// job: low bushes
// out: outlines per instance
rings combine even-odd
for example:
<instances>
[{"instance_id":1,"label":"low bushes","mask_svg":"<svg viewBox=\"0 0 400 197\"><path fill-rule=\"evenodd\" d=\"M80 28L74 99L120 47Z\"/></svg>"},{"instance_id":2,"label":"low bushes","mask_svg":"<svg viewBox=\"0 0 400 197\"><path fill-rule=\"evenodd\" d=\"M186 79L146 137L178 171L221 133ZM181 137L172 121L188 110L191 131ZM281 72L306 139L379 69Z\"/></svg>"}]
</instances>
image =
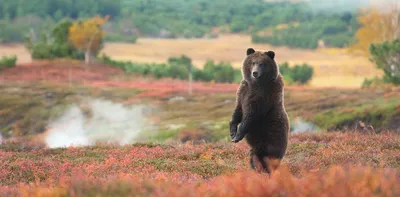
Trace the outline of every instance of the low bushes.
<instances>
[{"instance_id":1,"label":"low bushes","mask_svg":"<svg viewBox=\"0 0 400 197\"><path fill-rule=\"evenodd\" d=\"M9 57L5 56L4 57L0 59L0 71L1 71L7 68L14 67L16 64L17 60L17 56L13 56Z\"/></svg>"},{"instance_id":2,"label":"low bushes","mask_svg":"<svg viewBox=\"0 0 400 197\"><path fill-rule=\"evenodd\" d=\"M140 74L143 75L152 75L153 77L160 78L168 77L178 79L188 79L189 70L191 70L193 75L193 79L197 81L206 81L208 82L213 81L223 83L227 83L240 82L241 78L241 70L233 68L231 64L223 62L217 63L211 60L207 61L203 69L198 69L191 65L191 59L185 56L175 57L169 58L168 63L157 63L145 64L135 63L128 61L120 61L112 60L109 56L104 55L100 58L104 63L121 68L122 69L127 72Z\"/></svg>"},{"instance_id":3,"label":"low bushes","mask_svg":"<svg viewBox=\"0 0 400 197\"><path fill-rule=\"evenodd\" d=\"M308 64L296 65L292 67L289 67L289 64L285 62L279 66L280 73L282 74L286 83L291 84L298 84L302 85L307 83L312 79L313 73L313 68L309 65Z\"/></svg>"}]
</instances>

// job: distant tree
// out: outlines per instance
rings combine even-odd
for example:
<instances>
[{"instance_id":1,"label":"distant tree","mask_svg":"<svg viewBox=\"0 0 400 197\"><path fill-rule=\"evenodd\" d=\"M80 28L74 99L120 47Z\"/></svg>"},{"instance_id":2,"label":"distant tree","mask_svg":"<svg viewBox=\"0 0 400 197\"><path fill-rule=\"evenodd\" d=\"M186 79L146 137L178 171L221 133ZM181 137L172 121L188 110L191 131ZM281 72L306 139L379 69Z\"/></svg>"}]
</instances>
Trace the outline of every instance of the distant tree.
<instances>
[{"instance_id":1,"label":"distant tree","mask_svg":"<svg viewBox=\"0 0 400 197\"><path fill-rule=\"evenodd\" d=\"M400 3L394 0L383 9L372 8L365 10L364 9L358 19L359 23L363 26L359 28L355 35L357 41L352 47L353 51L361 52L362 54L367 55L369 54L369 48L370 44L376 43L380 43L386 41L391 41L400 38Z\"/></svg>"},{"instance_id":2,"label":"distant tree","mask_svg":"<svg viewBox=\"0 0 400 197\"><path fill-rule=\"evenodd\" d=\"M104 31L102 30L102 26L109 20L109 16L103 17L97 16L86 20L73 23L69 29L69 39L73 44L76 48L85 54L85 63L90 64L92 56L96 54L101 50L103 42L104 35Z\"/></svg>"},{"instance_id":3,"label":"distant tree","mask_svg":"<svg viewBox=\"0 0 400 197\"><path fill-rule=\"evenodd\" d=\"M54 40L53 42L52 51L55 57L69 57L75 59L82 59L82 54L77 51L69 40L69 29L72 25L73 23L69 20L66 19L61 21L58 25L53 28L52 32L52 36Z\"/></svg>"},{"instance_id":4,"label":"distant tree","mask_svg":"<svg viewBox=\"0 0 400 197\"><path fill-rule=\"evenodd\" d=\"M61 21L56 25L55 25L51 31L47 31L43 32L37 36L33 30L30 36L27 36L25 40L25 47L30 51L32 59L45 59L62 58L83 59L83 54L78 51L68 40L69 28L72 24L72 21L66 19Z\"/></svg>"}]
</instances>

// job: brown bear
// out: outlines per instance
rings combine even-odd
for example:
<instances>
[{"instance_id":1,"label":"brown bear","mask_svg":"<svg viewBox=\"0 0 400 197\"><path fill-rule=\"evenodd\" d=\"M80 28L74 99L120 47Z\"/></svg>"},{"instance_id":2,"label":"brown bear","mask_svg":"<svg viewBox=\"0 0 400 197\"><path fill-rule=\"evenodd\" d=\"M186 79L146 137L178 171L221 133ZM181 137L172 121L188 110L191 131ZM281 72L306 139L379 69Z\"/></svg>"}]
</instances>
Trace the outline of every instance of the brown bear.
<instances>
[{"instance_id":1,"label":"brown bear","mask_svg":"<svg viewBox=\"0 0 400 197\"><path fill-rule=\"evenodd\" d=\"M233 142L237 143L245 137L251 148L250 153L250 162L251 168L259 172L265 172L269 174L278 167L286 152L288 140L289 126L288 116L284 107L284 84L278 67L274 59L276 54L273 51L263 52L249 48L247 51L247 56L243 63L242 72L243 78L237 91L237 96L236 105L230 123L230 134Z\"/></svg>"}]
</instances>

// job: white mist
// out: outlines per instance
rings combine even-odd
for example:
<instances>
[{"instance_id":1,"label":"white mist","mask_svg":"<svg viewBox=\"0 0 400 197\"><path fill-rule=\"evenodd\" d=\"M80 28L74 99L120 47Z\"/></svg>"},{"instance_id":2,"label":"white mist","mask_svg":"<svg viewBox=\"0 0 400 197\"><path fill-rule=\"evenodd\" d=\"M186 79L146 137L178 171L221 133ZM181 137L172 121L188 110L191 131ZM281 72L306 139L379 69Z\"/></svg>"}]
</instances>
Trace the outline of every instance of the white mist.
<instances>
[{"instance_id":1,"label":"white mist","mask_svg":"<svg viewBox=\"0 0 400 197\"><path fill-rule=\"evenodd\" d=\"M298 117L297 116L291 124L293 134L294 133L314 132L318 130L317 126L313 124L310 122L305 121L302 119Z\"/></svg>"},{"instance_id":2,"label":"white mist","mask_svg":"<svg viewBox=\"0 0 400 197\"><path fill-rule=\"evenodd\" d=\"M123 145L135 142L135 138L150 125L147 119L144 115L144 112L148 107L140 105L128 107L109 101L97 99L88 101L88 109L90 112L90 116L85 116L81 109L76 105L71 106L60 118L50 124L48 133L45 139L46 144L49 148L53 148L73 146L86 146L95 144L97 142L105 142L116 143Z\"/></svg>"}]
</instances>

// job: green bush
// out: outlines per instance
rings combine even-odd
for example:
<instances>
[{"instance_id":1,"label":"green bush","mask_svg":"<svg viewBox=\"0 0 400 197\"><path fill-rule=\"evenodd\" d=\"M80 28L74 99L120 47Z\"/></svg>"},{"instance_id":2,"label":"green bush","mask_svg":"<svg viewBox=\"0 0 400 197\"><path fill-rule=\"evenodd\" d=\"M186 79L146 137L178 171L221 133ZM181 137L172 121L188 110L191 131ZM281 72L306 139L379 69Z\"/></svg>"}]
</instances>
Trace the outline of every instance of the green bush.
<instances>
[{"instance_id":1,"label":"green bush","mask_svg":"<svg viewBox=\"0 0 400 197\"><path fill-rule=\"evenodd\" d=\"M50 36L43 33L38 40L34 41L30 37L26 37L25 42L25 47L30 51L32 59L44 59L65 58L69 58L83 60L84 58L84 54L75 49L72 44L68 41L69 28L73 23L69 20L63 20L55 26L51 32Z\"/></svg>"},{"instance_id":2,"label":"green bush","mask_svg":"<svg viewBox=\"0 0 400 197\"><path fill-rule=\"evenodd\" d=\"M179 64L173 64L169 66L169 76L173 78L183 79L187 79L188 77L189 72L188 72L187 68L184 67L186 66Z\"/></svg>"},{"instance_id":3,"label":"green bush","mask_svg":"<svg viewBox=\"0 0 400 197\"><path fill-rule=\"evenodd\" d=\"M227 83L240 82L242 79L242 74L240 69L234 69L231 64L222 62L216 64L213 60L208 60L202 69L198 69L192 66L190 58L186 57L187 56L173 57L169 58L167 64L141 64L129 62L116 61L105 55L100 58L105 63L120 68L127 72L135 73L143 75L151 75L157 78L162 78L167 77L185 80L188 78L189 70L191 70L195 81L204 81L208 82L213 81L220 83ZM311 80L313 73L313 68L307 64L297 65L291 68L288 63L282 63L279 67L280 72L283 76L287 84L305 84Z\"/></svg>"},{"instance_id":4,"label":"green bush","mask_svg":"<svg viewBox=\"0 0 400 197\"><path fill-rule=\"evenodd\" d=\"M279 65L279 70L283 77L286 83L291 84L301 84L301 85L305 84L311 80L313 75L313 68L310 66L306 64L300 65L296 65L292 68L290 68L288 62L287 64L286 62Z\"/></svg>"},{"instance_id":5,"label":"green bush","mask_svg":"<svg viewBox=\"0 0 400 197\"><path fill-rule=\"evenodd\" d=\"M212 71L214 75L214 77L213 77L215 82L230 83L231 83L234 81L235 77L235 73L234 69L230 64L224 63L223 62L218 65L215 65L214 70Z\"/></svg>"},{"instance_id":6,"label":"green bush","mask_svg":"<svg viewBox=\"0 0 400 197\"><path fill-rule=\"evenodd\" d=\"M168 60L170 77L174 78L183 79L188 79L189 73L189 72L193 72L192 71L193 66L190 58L184 55L179 56L181 57L170 57Z\"/></svg>"},{"instance_id":7,"label":"green bush","mask_svg":"<svg viewBox=\"0 0 400 197\"><path fill-rule=\"evenodd\" d=\"M294 82L297 82L301 84L305 84L309 81L311 80L313 73L313 68L310 66L306 64L302 64L304 65L296 65L292 68L292 72L291 76Z\"/></svg>"},{"instance_id":8,"label":"green bush","mask_svg":"<svg viewBox=\"0 0 400 197\"><path fill-rule=\"evenodd\" d=\"M9 57L5 56L0 59L0 71L5 70L3 69L14 67L16 64L17 60L17 56L14 55L14 56Z\"/></svg>"},{"instance_id":9,"label":"green bush","mask_svg":"<svg viewBox=\"0 0 400 197\"><path fill-rule=\"evenodd\" d=\"M399 57L400 51L400 40L393 40L395 41L388 42L388 41L378 44L372 44L370 47L370 52L372 56L371 61L375 63L378 69L381 69L384 73L383 80L388 83L396 84L396 85L400 84L400 55Z\"/></svg>"},{"instance_id":10,"label":"green bush","mask_svg":"<svg viewBox=\"0 0 400 197\"><path fill-rule=\"evenodd\" d=\"M240 74L240 70L236 70L228 63L221 62L217 64L212 61L213 60L208 60L204 66L203 70L200 70L195 73L195 80L208 81L214 80L215 82L226 83L231 83L236 81L237 83L238 79L238 71Z\"/></svg>"},{"instance_id":11,"label":"green bush","mask_svg":"<svg viewBox=\"0 0 400 197\"><path fill-rule=\"evenodd\" d=\"M288 63L286 62L283 63L279 65L279 70L281 74L285 76L290 74L291 72L291 68L290 68Z\"/></svg>"},{"instance_id":12,"label":"green bush","mask_svg":"<svg viewBox=\"0 0 400 197\"><path fill-rule=\"evenodd\" d=\"M121 68L126 72L135 73L143 75L151 75L157 78L163 78L167 77L185 80L188 79L188 75L190 70L191 70L194 80L199 81L206 81L208 82L213 80L217 82L225 83L240 82L242 78L240 69L235 69L228 63L223 62L216 64L210 60L206 63L203 69L198 69L192 66L191 59L183 55L179 57L173 57L169 58L167 64L142 64L112 60L109 56L104 55L99 58L106 64Z\"/></svg>"},{"instance_id":13,"label":"green bush","mask_svg":"<svg viewBox=\"0 0 400 197\"><path fill-rule=\"evenodd\" d=\"M204 81L208 82L212 80L213 80L213 76L208 73L204 72L204 70L202 69L195 69L191 72L193 72L193 79L196 81Z\"/></svg>"},{"instance_id":14,"label":"green bush","mask_svg":"<svg viewBox=\"0 0 400 197\"><path fill-rule=\"evenodd\" d=\"M151 64L153 65L149 65L150 71L150 72L154 77L159 78L169 77L170 75L170 70L169 65L165 64Z\"/></svg>"},{"instance_id":15,"label":"green bush","mask_svg":"<svg viewBox=\"0 0 400 197\"><path fill-rule=\"evenodd\" d=\"M122 68L127 72L140 74L143 75L149 75L151 71L151 67L147 64L141 64L129 62L128 62L124 64Z\"/></svg>"}]
</instances>

